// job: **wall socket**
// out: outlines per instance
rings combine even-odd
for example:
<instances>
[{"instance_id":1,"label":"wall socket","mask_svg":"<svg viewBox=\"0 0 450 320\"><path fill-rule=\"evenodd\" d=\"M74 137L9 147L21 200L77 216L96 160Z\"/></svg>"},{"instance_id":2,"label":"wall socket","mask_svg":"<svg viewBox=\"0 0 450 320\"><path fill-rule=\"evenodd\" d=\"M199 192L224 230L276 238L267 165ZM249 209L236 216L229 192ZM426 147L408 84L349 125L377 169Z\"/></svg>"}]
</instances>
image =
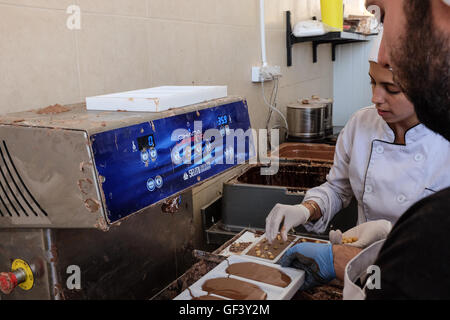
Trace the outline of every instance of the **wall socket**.
<instances>
[{"instance_id":1,"label":"wall socket","mask_svg":"<svg viewBox=\"0 0 450 320\"><path fill-rule=\"evenodd\" d=\"M274 80L275 77L279 77L282 76L281 71L281 67L279 66L268 66L264 67L252 67L252 82L263 82L270 81Z\"/></svg>"}]
</instances>

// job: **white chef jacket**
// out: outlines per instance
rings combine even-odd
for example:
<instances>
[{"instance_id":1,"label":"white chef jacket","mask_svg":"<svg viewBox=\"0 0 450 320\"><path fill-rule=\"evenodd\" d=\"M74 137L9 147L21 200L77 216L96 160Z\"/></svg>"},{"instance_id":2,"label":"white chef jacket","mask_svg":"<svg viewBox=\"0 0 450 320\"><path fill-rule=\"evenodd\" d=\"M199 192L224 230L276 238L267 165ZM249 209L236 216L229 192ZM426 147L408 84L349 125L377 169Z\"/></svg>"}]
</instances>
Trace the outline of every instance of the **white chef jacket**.
<instances>
[{"instance_id":1,"label":"white chef jacket","mask_svg":"<svg viewBox=\"0 0 450 320\"><path fill-rule=\"evenodd\" d=\"M404 212L416 202L438 191L450 186L450 143L441 136L420 124L408 130L405 135L406 145L394 144L395 138L394 132L378 114L375 106L370 106L359 111L351 118L339 136L337 143L334 164L327 177L327 182L320 186L309 190L306 194L304 201L311 200L315 201L321 209L323 216L315 223L309 223L304 226L310 231L318 233L323 233L334 216L343 208L348 206L354 195L358 201L358 224L381 219L388 220L394 224Z\"/></svg>"},{"instance_id":2,"label":"white chef jacket","mask_svg":"<svg viewBox=\"0 0 450 320\"><path fill-rule=\"evenodd\" d=\"M361 282L364 283L367 278L368 274L368 268L375 263L379 252L384 244L385 240L381 240L371 245L365 249L352 259L347 265L345 269L344 281L343 298L345 300L365 300L366 296L366 290L370 290L365 287L363 289L354 283L359 279L365 279Z\"/></svg>"}]
</instances>

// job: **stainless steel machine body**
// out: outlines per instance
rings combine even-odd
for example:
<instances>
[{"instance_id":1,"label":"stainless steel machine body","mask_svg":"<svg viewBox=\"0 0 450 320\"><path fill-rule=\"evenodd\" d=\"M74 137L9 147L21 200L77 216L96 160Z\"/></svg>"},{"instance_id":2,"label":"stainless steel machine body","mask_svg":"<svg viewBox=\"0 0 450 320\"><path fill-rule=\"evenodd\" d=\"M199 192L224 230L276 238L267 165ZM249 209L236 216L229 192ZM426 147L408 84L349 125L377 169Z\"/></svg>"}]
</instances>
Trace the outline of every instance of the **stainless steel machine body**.
<instances>
[{"instance_id":1,"label":"stainless steel machine body","mask_svg":"<svg viewBox=\"0 0 450 320\"><path fill-rule=\"evenodd\" d=\"M236 166L236 162L229 164L216 162L210 158L207 162L183 162L193 157L195 148L205 151L210 141L195 140L199 131L195 123L202 120L201 137L207 129L219 129L225 141L229 129L250 129L247 102L237 96L159 113L115 112L87 112L83 104L51 109L37 110L0 117L0 271L9 271L14 259L25 260L33 268L34 284L29 292L18 288L2 299L142 299L149 298L190 267L193 235L192 188ZM68 284L76 273L72 267L81 271L81 286L73 288ZM240 157L236 148L226 149L224 156ZM182 128L188 135L173 139L173 131ZM244 157L248 160L249 152L245 151Z\"/></svg>"}]
</instances>

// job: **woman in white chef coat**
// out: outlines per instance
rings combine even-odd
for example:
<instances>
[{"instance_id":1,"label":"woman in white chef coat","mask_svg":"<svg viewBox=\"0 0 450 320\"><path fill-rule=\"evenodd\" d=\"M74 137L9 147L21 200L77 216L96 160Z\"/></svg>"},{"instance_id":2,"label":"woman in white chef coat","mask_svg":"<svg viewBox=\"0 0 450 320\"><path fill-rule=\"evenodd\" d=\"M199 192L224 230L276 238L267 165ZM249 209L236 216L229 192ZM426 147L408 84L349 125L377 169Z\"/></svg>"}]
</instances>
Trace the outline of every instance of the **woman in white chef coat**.
<instances>
[{"instance_id":1,"label":"woman in white chef coat","mask_svg":"<svg viewBox=\"0 0 450 320\"><path fill-rule=\"evenodd\" d=\"M394 83L392 71L377 64L377 59L381 34L370 56L370 75L372 86L374 105L358 111L349 121L338 138L333 166L324 184L308 191L302 204L293 206L278 204L274 207L266 219L266 236L270 242L275 238L283 220L282 237L286 240L286 233L292 228L303 224L308 231L323 233L336 213L349 204L353 196L358 200L358 225L370 221L384 219L394 224L411 205L423 198L450 185L450 143L442 137L420 124L412 104Z\"/></svg>"}]
</instances>

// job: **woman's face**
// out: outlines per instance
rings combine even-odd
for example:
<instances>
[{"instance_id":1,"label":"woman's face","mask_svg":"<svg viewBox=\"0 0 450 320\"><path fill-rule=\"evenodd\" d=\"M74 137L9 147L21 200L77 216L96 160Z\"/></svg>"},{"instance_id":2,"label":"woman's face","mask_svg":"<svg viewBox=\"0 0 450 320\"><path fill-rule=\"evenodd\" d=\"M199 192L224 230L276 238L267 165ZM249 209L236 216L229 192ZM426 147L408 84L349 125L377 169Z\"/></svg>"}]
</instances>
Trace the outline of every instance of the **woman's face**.
<instances>
[{"instance_id":1,"label":"woman's face","mask_svg":"<svg viewBox=\"0 0 450 320\"><path fill-rule=\"evenodd\" d=\"M370 69L369 74L371 78L372 90L373 96L371 101L375 104L379 114L387 123L392 124L403 122L407 123L416 121L417 117L413 105L393 82L393 75L391 71L374 62L370 62Z\"/></svg>"}]
</instances>

